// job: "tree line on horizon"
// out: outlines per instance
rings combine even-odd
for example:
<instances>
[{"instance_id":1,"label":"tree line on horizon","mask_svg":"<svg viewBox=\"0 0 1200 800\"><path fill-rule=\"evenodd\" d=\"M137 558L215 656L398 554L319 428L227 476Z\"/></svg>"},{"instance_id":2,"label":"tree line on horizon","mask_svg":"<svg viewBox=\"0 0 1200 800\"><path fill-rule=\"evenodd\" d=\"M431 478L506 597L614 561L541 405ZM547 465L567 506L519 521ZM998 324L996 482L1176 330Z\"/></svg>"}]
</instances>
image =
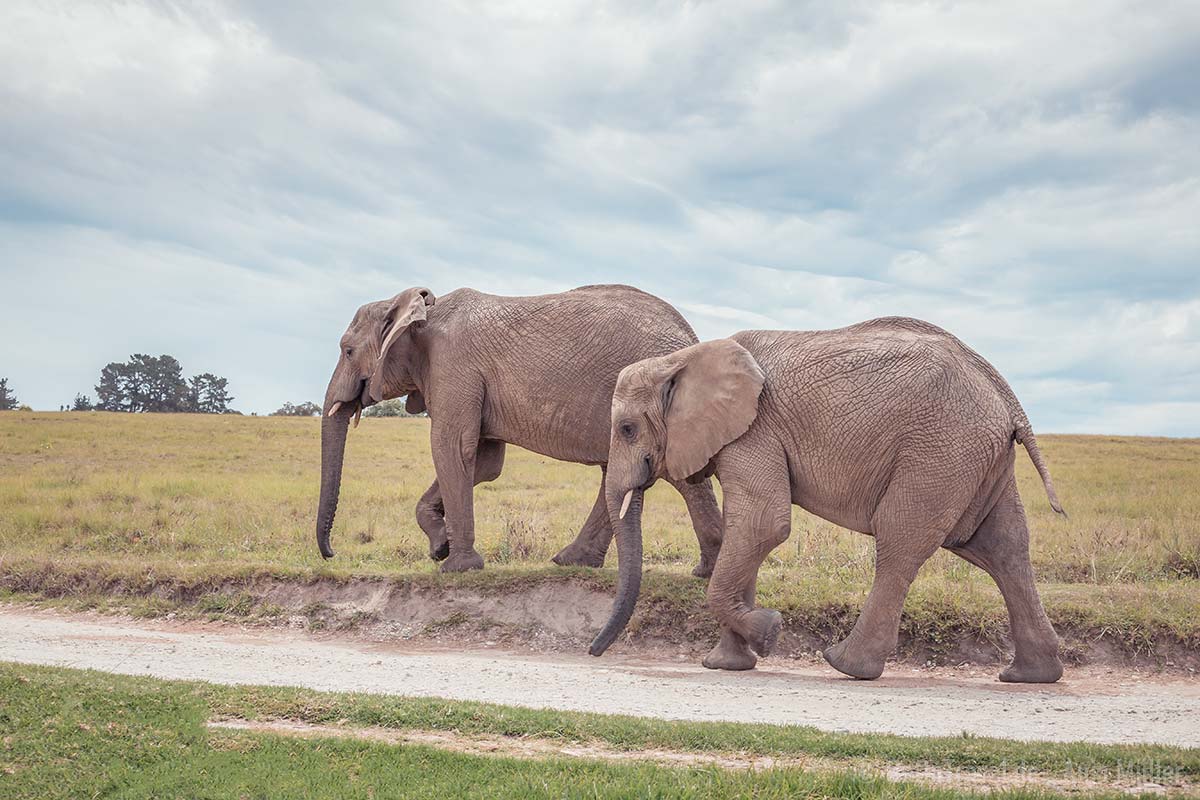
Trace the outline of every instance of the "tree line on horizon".
<instances>
[{"instance_id":1,"label":"tree line on horizon","mask_svg":"<svg viewBox=\"0 0 1200 800\"><path fill-rule=\"evenodd\" d=\"M165 354L155 357L144 354L133 354L127 362L111 362L101 370L100 382L94 387L98 398L94 403L88 395L79 392L70 404L60 406L60 411L107 411L133 413L188 413L241 414L228 406L235 399L228 393L228 380L211 373L201 373L185 380L179 360ZM405 409L405 398L401 397L372 405L363 412L364 417L412 417ZM286 402L268 416L289 416L312 417L321 415L322 407L314 402L307 401L298 403ZM32 410L27 406L21 405L10 388L6 377L0 377L0 410Z\"/></svg>"},{"instance_id":2,"label":"tree line on horizon","mask_svg":"<svg viewBox=\"0 0 1200 800\"><path fill-rule=\"evenodd\" d=\"M216 414L239 413L230 408L233 397L228 393L228 379L206 372L185 379L179 361L166 353L157 357L138 353L125 362L111 362L101 370L99 383L94 387L97 394L97 401L93 404L86 395L77 395L70 410L95 410L140 413L205 413Z\"/></svg>"},{"instance_id":3,"label":"tree line on horizon","mask_svg":"<svg viewBox=\"0 0 1200 800\"><path fill-rule=\"evenodd\" d=\"M98 397L94 403L86 394L78 393L70 404L60 406L60 410L85 411L95 410L134 413L186 413L239 414L229 406L234 398L228 393L228 379L206 372L184 379L180 362L172 356L164 354L157 357L139 353L131 356L129 361L108 363L101 371L99 383L94 387ZM29 409L19 404L5 377L0 379L0 410Z\"/></svg>"}]
</instances>

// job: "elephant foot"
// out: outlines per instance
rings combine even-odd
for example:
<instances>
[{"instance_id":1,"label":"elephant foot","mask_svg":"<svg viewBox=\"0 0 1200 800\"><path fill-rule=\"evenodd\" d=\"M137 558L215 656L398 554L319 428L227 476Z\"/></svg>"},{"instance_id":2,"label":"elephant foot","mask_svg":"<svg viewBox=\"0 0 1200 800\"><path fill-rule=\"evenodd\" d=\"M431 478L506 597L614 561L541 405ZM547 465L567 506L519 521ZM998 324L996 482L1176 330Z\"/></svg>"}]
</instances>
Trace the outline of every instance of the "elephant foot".
<instances>
[{"instance_id":1,"label":"elephant foot","mask_svg":"<svg viewBox=\"0 0 1200 800\"><path fill-rule=\"evenodd\" d=\"M755 667L757 659L743 638L727 631L723 631L719 642L702 661L702 665L709 669L740 671L749 670Z\"/></svg>"},{"instance_id":2,"label":"elephant foot","mask_svg":"<svg viewBox=\"0 0 1200 800\"><path fill-rule=\"evenodd\" d=\"M450 545L448 539L444 539L439 542L430 541L429 550L430 558L435 561L443 561L450 555Z\"/></svg>"},{"instance_id":3,"label":"elephant foot","mask_svg":"<svg viewBox=\"0 0 1200 800\"><path fill-rule=\"evenodd\" d=\"M1000 673L999 680L1003 682L1026 683L1053 683L1059 680L1063 673L1063 668L1059 659L1055 656L1041 661L1029 661L1017 659Z\"/></svg>"},{"instance_id":4,"label":"elephant foot","mask_svg":"<svg viewBox=\"0 0 1200 800\"><path fill-rule=\"evenodd\" d=\"M465 553L455 553L449 556L443 563L440 570L445 573L456 572L464 572L472 570L480 570L484 568L484 562L483 557L473 549Z\"/></svg>"},{"instance_id":5,"label":"elephant foot","mask_svg":"<svg viewBox=\"0 0 1200 800\"><path fill-rule=\"evenodd\" d=\"M604 565L605 553L597 553L575 541L565 547L552 558L553 563L562 566L582 566L598 568Z\"/></svg>"},{"instance_id":6,"label":"elephant foot","mask_svg":"<svg viewBox=\"0 0 1200 800\"><path fill-rule=\"evenodd\" d=\"M744 620L745 628L745 639L754 652L761 656L768 656L775 645L782 628L783 616L776 610L759 608L749 613Z\"/></svg>"},{"instance_id":7,"label":"elephant foot","mask_svg":"<svg viewBox=\"0 0 1200 800\"><path fill-rule=\"evenodd\" d=\"M866 680L874 680L882 674L884 667L884 658L880 657L873 659L857 655L849 651L848 642L851 640L847 639L824 650L823 654L826 661L838 671L857 679Z\"/></svg>"},{"instance_id":8,"label":"elephant foot","mask_svg":"<svg viewBox=\"0 0 1200 800\"><path fill-rule=\"evenodd\" d=\"M711 577L715 564L715 557L712 559L702 556L700 561L690 574L699 578L707 578Z\"/></svg>"}]
</instances>

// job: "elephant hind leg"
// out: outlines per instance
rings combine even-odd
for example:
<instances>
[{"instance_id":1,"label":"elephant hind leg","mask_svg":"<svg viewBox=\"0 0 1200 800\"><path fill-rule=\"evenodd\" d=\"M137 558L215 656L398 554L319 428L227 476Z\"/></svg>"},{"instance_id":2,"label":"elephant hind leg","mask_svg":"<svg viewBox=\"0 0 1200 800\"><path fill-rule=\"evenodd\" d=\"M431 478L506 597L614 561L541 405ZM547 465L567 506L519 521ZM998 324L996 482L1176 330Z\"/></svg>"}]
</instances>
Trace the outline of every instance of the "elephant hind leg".
<instances>
[{"instance_id":1,"label":"elephant hind leg","mask_svg":"<svg viewBox=\"0 0 1200 800\"><path fill-rule=\"evenodd\" d=\"M902 480L893 483L886 492L872 520L876 549L875 575L872 587L850 634L842 641L826 649L823 654L829 664L844 674L869 681L882 675L886 659L896 649L902 608L909 589L921 566L939 548L951 531L958 515L945 514L934 520L915 509L944 507L940 498L926 504L916 481Z\"/></svg>"},{"instance_id":2,"label":"elephant hind leg","mask_svg":"<svg viewBox=\"0 0 1200 800\"><path fill-rule=\"evenodd\" d=\"M723 526L720 507L717 502L711 479L706 479L696 484L690 484L685 481L670 481L684 499L699 543L700 561L691 573L697 577L711 577L721 547Z\"/></svg>"},{"instance_id":3,"label":"elephant hind leg","mask_svg":"<svg viewBox=\"0 0 1200 800\"><path fill-rule=\"evenodd\" d=\"M1010 682L1053 683L1061 677L1063 669L1058 656L1058 638L1045 612L1036 589L1029 553L1029 539L1027 523L1014 478L1010 475L998 501L974 535L963 545L951 548L954 553L985 570L995 581L1004 599L1010 619L1011 636L1015 651L1012 663L1000 673L1000 680Z\"/></svg>"},{"instance_id":4,"label":"elephant hind leg","mask_svg":"<svg viewBox=\"0 0 1200 800\"><path fill-rule=\"evenodd\" d=\"M553 557L552 561L561 566L577 566L602 567L613 535L606 501L604 471L602 477L597 498L582 528L574 540Z\"/></svg>"},{"instance_id":5,"label":"elephant hind leg","mask_svg":"<svg viewBox=\"0 0 1200 800\"><path fill-rule=\"evenodd\" d=\"M444 506L437 481L435 480L418 501L415 511L417 523L429 540L429 556L436 561L441 561L448 557L450 548L446 531Z\"/></svg>"},{"instance_id":6,"label":"elephant hind leg","mask_svg":"<svg viewBox=\"0 0 1200 800\"><path fill-rule=\"evenodd\" d=\"M874 582L854 627L846 638L823 651L824 657L829 664L842 673L858 679L873 680L882 674L886 660L896 648L902 607L910 587L921 565L932 552L921 557L902 552L881 552L877 541L876 570Z\"/></svg>"}]
</instances>

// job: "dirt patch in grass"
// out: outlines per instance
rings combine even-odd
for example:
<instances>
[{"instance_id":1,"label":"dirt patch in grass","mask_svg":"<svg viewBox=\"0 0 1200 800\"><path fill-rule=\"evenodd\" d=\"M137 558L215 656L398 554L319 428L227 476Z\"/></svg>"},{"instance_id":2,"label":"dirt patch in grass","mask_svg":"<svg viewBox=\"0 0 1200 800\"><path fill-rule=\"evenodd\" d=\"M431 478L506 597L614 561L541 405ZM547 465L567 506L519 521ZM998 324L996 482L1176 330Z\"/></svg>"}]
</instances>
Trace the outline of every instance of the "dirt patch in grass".
<instances>
[{"instance_id":1,"label":"dirt patch in grass","mask_svg":"<svg viewBox=\"0 0 1200 800\"><path fill-rule=\"evenodd\" d=\"M260 573L221 578L158 575L153 572L106 573L102 570L72 571L43 564L0 569L0 598L153 617L221 619L315 630L348 631L377 640L418 639L468 644L485 643L547 651L582 651L607 619L613 599L613 575L586 570L492 571L462 575L417 574L393 578L330 576L304 578ZM1161 609L1162 601L1130 586L1122 597L1100 587L1082 587L1104 592L1104 600L1047 592L1048 608L1061 638L1063 654L1070 663L1158 669L1187 674L1200 670L1200 632L1126 614L1131 609ZM1000 602L949 600L936 593L916 593L908 600L896 660L919 665L1002 664L1011 653L1004 608ZM616 647L629 652L674 653L696 659L709 649L717 636L716 624L704 607L704 581L649 571L636 615ZM759 602L782 610L786 625L775 652L783 657L811 657L850 631L862 600L814 590L808 603L789 601L773 605L769 586ZM1170 602L1185 604L1196 601L1170 597Z\"/></svg>"},{"instance_id":2,"label":"dirt patch in grass","mask_svg":"<svg viewBox=\"0 0 1200 800\"><path fill-rule=\"evenodd\" d=\"M796 769L827 771L851 771L934 787L949 787L985 792L1025 789L1046 790L1067 794L1120 792L1130 794L1155 794L1178 796L1194 793L1200 786L1179 775L1167 775L1090 778L1083 774L1064 777L1047 775L1033 771L953 770L917 764L889 763L864 759L837 759L812 756L768 756L749 753L680 751L657 748L621 750L602 742L571 743L529 736L469 735L457 732L314 724L291 720L218 719L208 722L209 729L226 734L264 734L310 739L349 739L400 746L421 745L467 754L527 759L564 758L592 759L613 762L647 762L676 767L714 767L726 770L749 771Z\"/></svg>"}]
</instances>

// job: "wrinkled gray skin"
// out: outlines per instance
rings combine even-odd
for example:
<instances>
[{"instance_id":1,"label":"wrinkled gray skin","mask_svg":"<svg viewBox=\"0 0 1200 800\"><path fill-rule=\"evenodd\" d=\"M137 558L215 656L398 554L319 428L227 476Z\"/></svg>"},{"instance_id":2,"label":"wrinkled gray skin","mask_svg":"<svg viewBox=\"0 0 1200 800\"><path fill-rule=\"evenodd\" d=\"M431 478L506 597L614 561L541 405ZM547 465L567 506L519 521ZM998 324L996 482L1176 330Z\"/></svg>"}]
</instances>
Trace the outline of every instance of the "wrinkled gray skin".
<instances>
[{"instance_id":1,"label":"wrinkled gray skin","mask_svg":"<svg viewBox=\"0 0 1200 800\"><path fill-rule=\"evenodd\" d=\"M708 605L721 624L721 640L703 662L708 668L749 669L774 646L783 620L777 611L754 607L756 575L766 555L789 536L793 503L840 526L875 536L876 577L860 616L847 638L823 651L828 663L853 678L876 679L896 646L902 604L919 567L942 546L985 570L997 583L1008 610L1016 656L1000 675L1001 681L1054 682L1062 675L1057 638L1038 597L1028 551L1028 527L1014 477L1014 442L1022 442L1040 475L1053 508L1063 513L1028 420L1007 382L978 354L937 326L907 318L883 318L836 330L807 332L749 331L632 365L621 372L613 402L607 492L617 531L620 582L612 620L593 643L592 654L603 652L633 612L641 565L626 562L640 556L640 495L656 478L716 474L724 492L724 540L708 590ZM626 518L619 520L621 500L632 491Z\"/></svg>"},{"instance_id":2,"label":"wrinkled gray skin","mask_svg":"<svg viewBox=\"0 0 1200 800\"><path fill-rule=\"evenodd\" d=\"M602 467L599 498L576 539L553 558L560 565L602 566L612 535L605 499L603 473L608 455L611 398L619 370L634 361L675 351L697 341L692 329L673 307L657 298L628 286L587 286L564 293L527 297L500 297L462 288L437 299L423 287L406 290L390 300L362 305L341 340L341 354L326 391L322 432L322 480L317 522L318 547L327 559L333 555L329 541L338 499L347 432L352 416L374 402L406 395L409 411L429 410L432 452L437 478L417 504L416 520L428 537L432 559L443 560L442 571L481 569L484 560L474 547L473 486L500 475L507 442L556 459ZM679 481L673 483L684 497L700 543L701 559L693 574L710 575L720 544L721 518L710 481L694 485Z\"/></svg>"}]
</instances>

